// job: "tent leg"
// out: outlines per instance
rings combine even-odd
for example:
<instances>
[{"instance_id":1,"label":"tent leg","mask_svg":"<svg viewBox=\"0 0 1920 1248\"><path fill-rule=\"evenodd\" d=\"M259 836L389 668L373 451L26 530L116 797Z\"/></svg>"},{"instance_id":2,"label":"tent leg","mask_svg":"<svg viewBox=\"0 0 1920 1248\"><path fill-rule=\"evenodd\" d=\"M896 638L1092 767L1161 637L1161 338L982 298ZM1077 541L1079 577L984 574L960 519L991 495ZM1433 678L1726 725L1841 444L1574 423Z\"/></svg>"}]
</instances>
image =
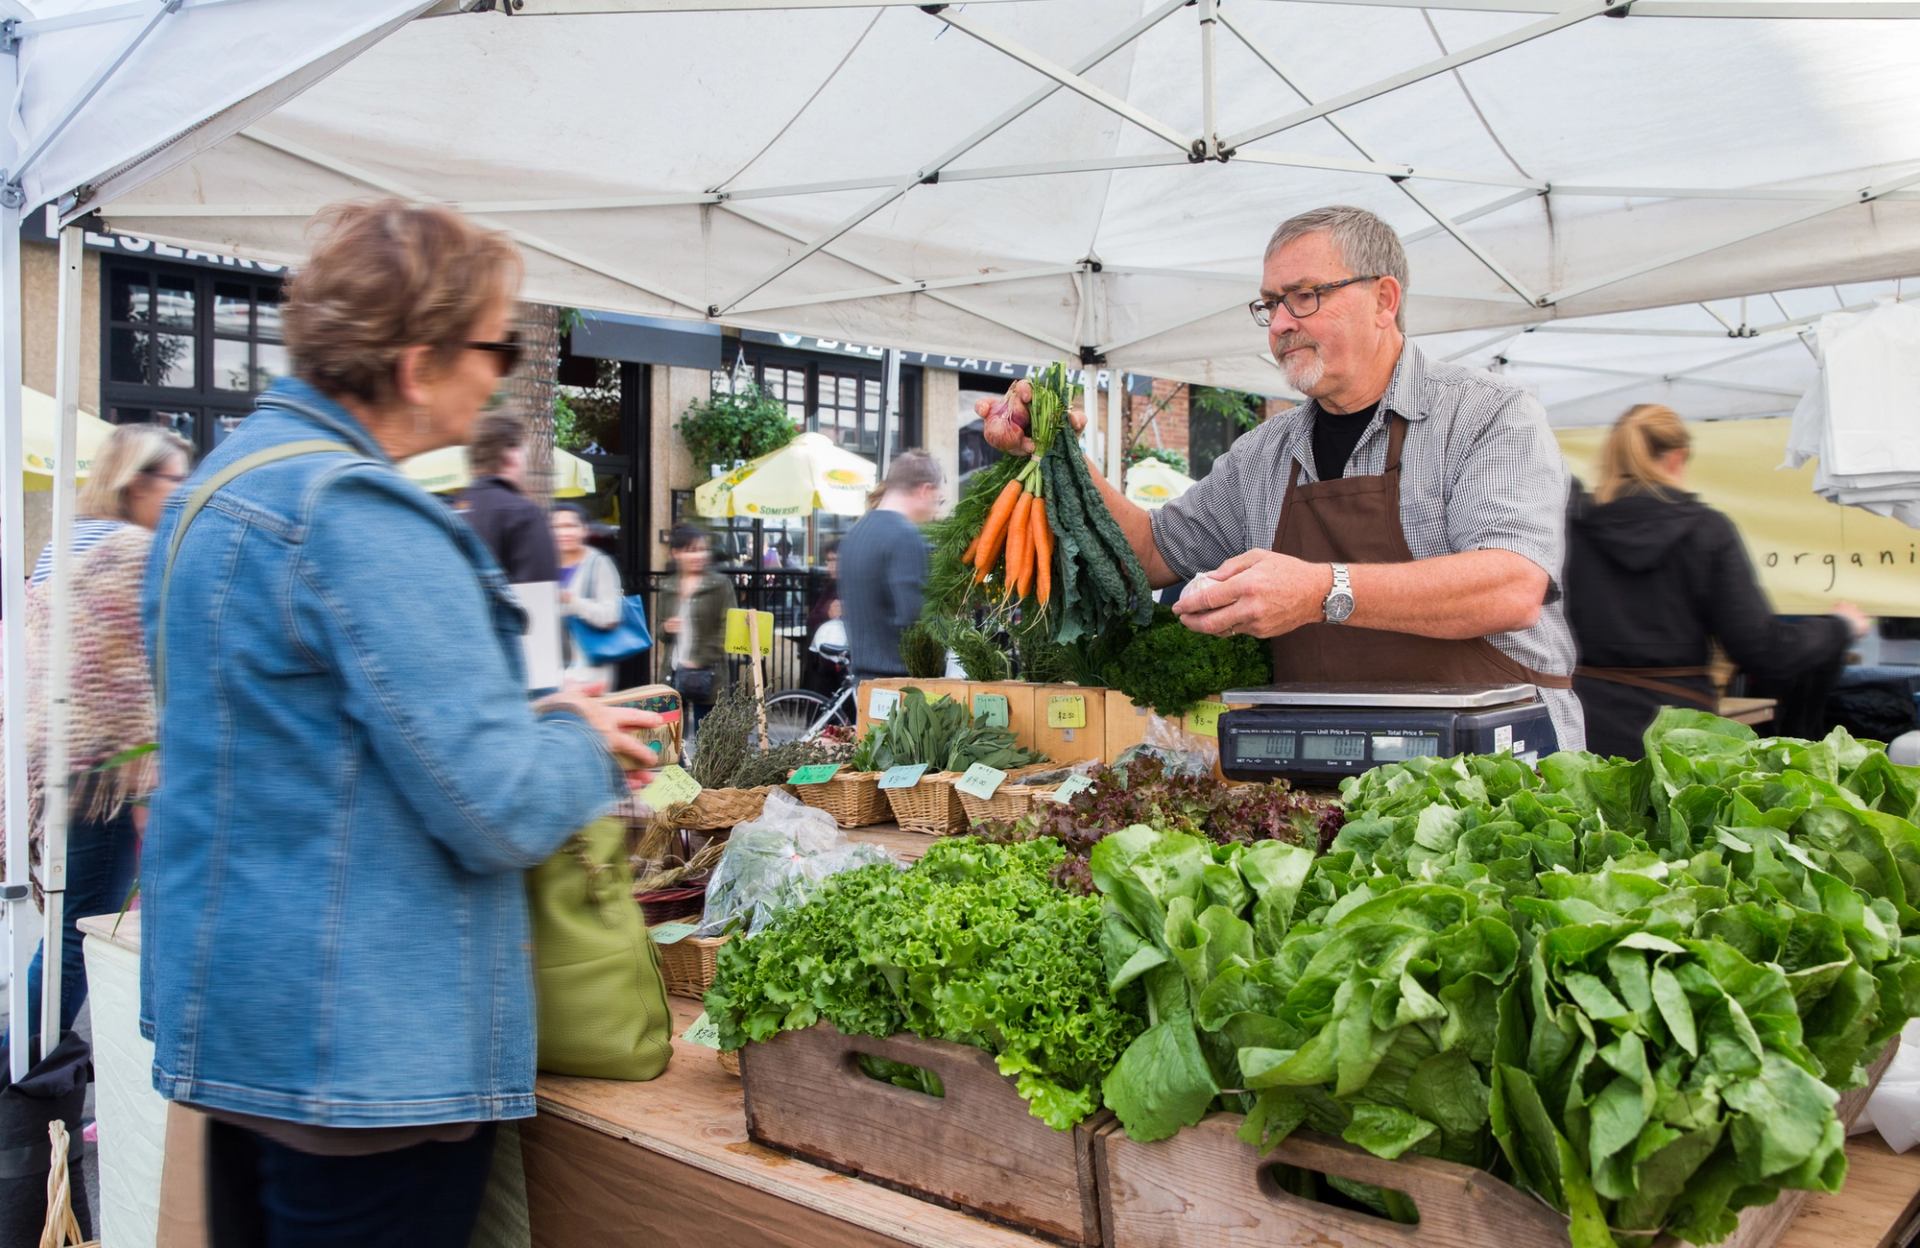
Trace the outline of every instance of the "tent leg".
<instances>
[{"instance_id":1,"label":"tent leg","mask_svg":"<svg viewBox=\"0 0 1920 1248\"><path fill-rule=\"evenodd\" d=\"M61 640L48 657L48 701L42 878L46 897L42 978L41 1053L50 1053L60 1039L63 986L64 893L70 811L68 737L71 648ZM70 637L71 585L71 535L75 509L80 323L82 304L83 237L80 229L69 226L60 232L56 392L60 419L53 483L52 532L54 555L51 592L50 636L58 640Z\"/></svg>"},{"instance_id":2,"label":"tent leg","mask_svg":"<svg viewBox=\"0 0 1920 1248\"><path fill-rule=\"evenodd\" d=\"M27 693L25 675L24 464L21 381L20 195L11 185L0 186L0 617L4 719L6 866L0 893L6 907L10 974L7 987L10 1070L14 1081L25 1076L30 1043L27 973L39 931L28 874ZM0 55L0 85L10 87L16 71L14 57ZM0 132L1 154L11 155L11 141Z\"/></svg>"},{"instance_id":3,"label":"tent leg","mask_svg":"<svg viewBox=\"0 0 1920 1248\"><path fill-rule=\"evenodd\" d=\"M1106 449L1106 476L1116 487L1124 491L1125 447L1125 392L1124 375L1118 368L1109 371Z\"/></svg>"}]
</instances>

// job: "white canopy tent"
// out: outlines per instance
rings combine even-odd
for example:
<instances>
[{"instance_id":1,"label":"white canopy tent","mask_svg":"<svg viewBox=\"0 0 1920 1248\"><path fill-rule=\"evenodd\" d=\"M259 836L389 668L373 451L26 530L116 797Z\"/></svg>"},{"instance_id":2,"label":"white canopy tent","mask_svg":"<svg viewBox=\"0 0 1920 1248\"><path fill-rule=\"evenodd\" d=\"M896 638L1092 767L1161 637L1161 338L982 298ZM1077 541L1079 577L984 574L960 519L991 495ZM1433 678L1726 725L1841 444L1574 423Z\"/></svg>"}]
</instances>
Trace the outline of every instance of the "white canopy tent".
<instances>
[{"instance_id":1,"label":"white canopy tent","mask_svg":"<svg viewBox=\"0 0 1920 1248\"><path fill-rule=\"evenodd\" d=\"M1813 336L1822 316L1837 311L1863 311L1880 302L1920 296L1920 279L1823 286L1503 328L1423 335L1416 340L1432 356L1499 373L1525 385L1542 399L1552 424L1559 428L1610 424L1632 403L1655 402L1670 406L1688 420L1753 419L1790 416L1803 393L1820 380Z\"/></svg>"},{"instance_id":2,"label":"white canopy tent","mask_svg":"<svg viewBox=\"0 0 1920 1248\"><path fill-rule=\"evenodd\" d=\"M14 102L0 142L0 474L6 567L20 568L18 214L52 202L65 222L96 211L115 229L262 258L298 261L308 216L322 203L383 193L446 201L512 231L530 255L530 298L1003 359L1067 358L1241 389L1277 391L1280 379L1246 313L1268 231L1289 212L1337 201L1373 207L1404 233L1413 263L1410 329L1432 333L1522 324L1908 272L1920 250L1919 24L1915 0L983 0L964 5L778 0L0 0L0 82ZM26 913L24 836L11 836L5 880L15 936ZM5 583L6 669L24 667L20 584ZM77 251L64 265L62 327L78 324ZM8 825L21 827L25 766L7 767ZM59 398L73 411L76 336L67 334ZM61 848L49 843L50 918L58 919ZM6 687L7 723L24 723L23 681ZM71 514L71 490L56 491L56 533ZM14 976L8 1001L24 1017L23 977Z\"/></svg>"}]
</instances>

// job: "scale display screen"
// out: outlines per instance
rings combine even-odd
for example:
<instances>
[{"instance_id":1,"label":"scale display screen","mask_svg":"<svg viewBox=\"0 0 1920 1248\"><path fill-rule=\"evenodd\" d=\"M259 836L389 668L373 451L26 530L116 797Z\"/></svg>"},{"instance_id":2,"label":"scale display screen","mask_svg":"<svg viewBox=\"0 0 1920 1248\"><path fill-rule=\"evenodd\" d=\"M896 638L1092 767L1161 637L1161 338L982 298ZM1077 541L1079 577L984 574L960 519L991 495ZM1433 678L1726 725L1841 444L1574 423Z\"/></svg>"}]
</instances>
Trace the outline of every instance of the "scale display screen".
<instances>
[{"instance_id":1,"label":"scale display screen","mask_svg":"<svg viewBox=\"0 0 1920 1248\"><path fill-rule=\"evenodd\" d=\"M1326 761L1358 761L1366 758L1367 737L1357 733L1301 733L1300 757L1307 760Z\"/></svg>"},{"instance_id":2,"label":"scale display screen","mask_svg":"<svg viewBox=\"0 0 1920 1248\"><path fill-rule=\"evenodd\" d=\"M1417 757L1433 757L1439 755L1440 737L1432 734L1413 734L1409 735L1373 735L1372 740L1372 757L1376 763L1398 762Z\"/></svg>"},{"instance_id":3,"label":"scale display screen","mask_svg":"<svg viewBox=\"0 0 1920 1248\"><path fill-rule=\"evenodd\" d=\"M1252 761L1292 761L1296 756L1296 734L1289 732L1270 733L1240 733L1235 736L1235 746L1239 757Z\"/></svg>"}]
</instances>

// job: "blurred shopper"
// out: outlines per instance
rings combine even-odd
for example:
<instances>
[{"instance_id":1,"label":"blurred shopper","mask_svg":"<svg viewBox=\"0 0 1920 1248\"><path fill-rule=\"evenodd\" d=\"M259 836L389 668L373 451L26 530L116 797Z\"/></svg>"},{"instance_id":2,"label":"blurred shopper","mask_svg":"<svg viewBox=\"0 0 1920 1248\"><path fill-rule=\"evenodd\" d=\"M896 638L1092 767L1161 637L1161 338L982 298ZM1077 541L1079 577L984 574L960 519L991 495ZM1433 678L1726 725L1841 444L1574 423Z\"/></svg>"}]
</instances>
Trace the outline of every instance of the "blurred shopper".
<instances>
[{"instance_id":1,"label":"blurred shopper","mask_svg":"<svg viewBox=\"0 0 1920 1248\"><path fill-rule=\"evenodd\" d=\"M806 625L808 648L802 655L802 686L829 697L837 688L840 680L838 667L822 658L817 650L821 637L821 629L829 620L840 621L842 614L838 585L839 565L839 540L830 540L824 545L823 560L826 576L810 605ZM844 635L844 624L836 630Z\"/></svg>"},{"instance_id":2,"label":"blurred shopper","mask_svg":"<svg viewBox=\"0 0 1920 1248\"><path fill-rule=\"evenodd\" d=\"M934 519L941 504L943 477L939 464L924 450L910 450L895 458L867 513L853 526L841 543L840 556L843 613L848 632L853 675L859 679L906 675L899 645L900 634L919 617L929 562L927 544L919 528Z\"/></svg>"},{"instance_id":3,"label":"blurred shopper","mask_svg":"<svg viewBox=\"0 0 1920 1248\"><path fill-rule=\"evenodd\" d=\"M70 1031L88 991L77 919L119 911L128 899L135 875L144 799L155 779L152 754L123 757L154 740L153 696L141 626L141 585L154 528L165 502L190 470L190 447L181 437L156 424L118 426L94 460L78 499L68 574L71 592L67 634L56 642L70 652L68 716L68 816L59 1027ZM53 547L50 540L34 570L28 597L29 757L30 823L36 864L45 832L47 672L53 646L51 610ZM40 1027L44 945L31 962L28 983L31 1031Z\"/></svg>"},{"instance_id":4,"label":"blurred shopper","mask_svg":"<svg viewBox=\"0 0 1920 1248\"><path fill-rule=\"evenodd\" d=\"M725 639L727 613L737 605L734 590L728 579L711 568L709 536L696 526L682 524L671 531L669 543L674 573L662 590L659 608L660 627L667 640L666 664L670 682L682 696L686 733L690 738L697 730L699 716L711 707L728 679Z\"/></svg>"},{"instance_id":5,"label":"blurred shopper","mask_svg":"<svg viewBox=\"0 0 1920 1248\"><path fill-rule=\"evenodd\" d=\"M507 329L521 262L511 243L446 209L385 201L329 209L314 251L288 287L283 322L294 373L261 396L257 411L205 461L162 520L145 589L164 761L143 862L142 1029L153 1038L155 1088L207 1112L211 1244L466 1245L488 1176L494 1123L534 1113L535 1019L523 874L626 793L618 760L651 758L625 731L659 721L567 694L530 706L520 668L520 618L495 561L475 533L394 466L412 455L462 443L521 349Z\"/></svg>"},{"instance_id":6,"label":"blurred shopper","mask_svg":"<svg viewBox=\"0 0 1920 1248\"><path fill-rule=\"evenodd\" d=\"M1663 705L1714 710L1719 700L1708 668L1710 643L1716 640L1740 668L1763 679L1790 681L1811 677L1830 686L1851 641L1865 633L1868 619L1850 604L1839 604L1831 616L1795 621L1773 615L1732 521L1684 491L1691 439L1682 418L1665 406L1645 404L1632 407L1615 423L1602 452L1600 478L1592 495L1576 494L1571 512L1567 569L1568 614L1581 657L1574 684L1587 718L1588 748L1602 755L1643 756L1642 734ZM1803 731L1807 725L1776 724L1782 732ZM1823 688L1811 705L1825 701Z\"/></svg>"},{"instance_id":7,"label":"blurred shopper","mask_svg":"<svg viewBox=\"0 0 1920 1248\"><path fill-rule=\"evenodd\" d=\"M503 409L485 412L476 422L468 450L471 483L461 493L455 506L482 539L511 584L546 583L557 581L556 547L545 510L524 492L527 428L521 417Z\"/></svg>"},{"instance_id":8,"label":"blurred shopper","mask_svg":"<svg viewBox=\"0 0 1920 1248\"><path fill-rule=\"evenodd\" d=\"M624 604L624 592L620 573L612 558L587 544L588 523L585 511L573 503L559 503L551 514L551 527L557 552L560 608L563 616L577 618L593 629L611 629L621 621ZM563 633L567 684L573 688L598 686L598 692L612 692L617 676L617 664L591 665L579 654L570 633Z\"/></svg>"}]
</instances>

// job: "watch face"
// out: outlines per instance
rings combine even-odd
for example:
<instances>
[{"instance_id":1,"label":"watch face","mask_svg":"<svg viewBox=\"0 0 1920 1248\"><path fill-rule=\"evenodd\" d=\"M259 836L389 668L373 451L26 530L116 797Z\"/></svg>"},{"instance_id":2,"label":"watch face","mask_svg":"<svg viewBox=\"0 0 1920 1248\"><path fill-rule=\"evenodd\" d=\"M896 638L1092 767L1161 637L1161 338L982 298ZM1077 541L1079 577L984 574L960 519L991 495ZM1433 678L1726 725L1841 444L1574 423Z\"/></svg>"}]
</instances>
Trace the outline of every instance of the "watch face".
<instances>
[{"instance_id":1,"label":"watch face","mask_svg":"<svg viewBox=\"0 0 1920 1248\"><path fill-rule=\"evenodd\" d=\"M1355 605L1354 599L1350 593L1335 591L1328 596L1324 605L1324 613L1327 620L1336 623L1343 622L1351 616Z\"/></svg>"}]
</instances>

